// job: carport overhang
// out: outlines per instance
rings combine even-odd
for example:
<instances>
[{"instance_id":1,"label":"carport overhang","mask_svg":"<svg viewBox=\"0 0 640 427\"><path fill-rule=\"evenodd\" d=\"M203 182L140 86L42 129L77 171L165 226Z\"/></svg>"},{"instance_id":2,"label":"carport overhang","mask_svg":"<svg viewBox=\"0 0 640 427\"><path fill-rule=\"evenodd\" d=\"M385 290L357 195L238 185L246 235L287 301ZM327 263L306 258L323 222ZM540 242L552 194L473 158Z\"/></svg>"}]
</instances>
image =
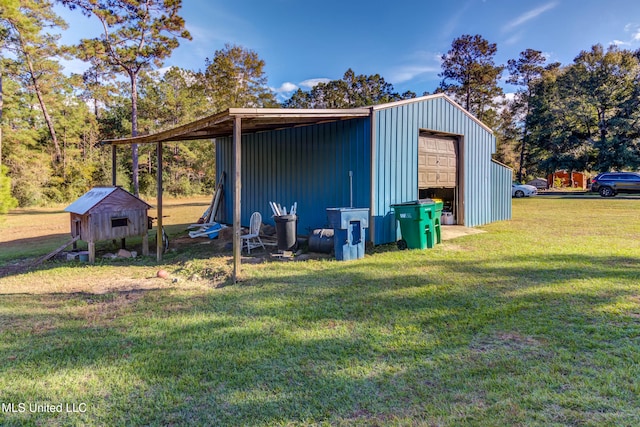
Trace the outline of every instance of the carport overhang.
<instances>
[{"instance_id":1,"label":"carport overhang","mask_svg":"<svg viewBox=\"0 0 640 427\"><path fill-rule=\"evenodd\" d=\"M156 144L157 156L157 215L158 213L157 262L161 262L163 253L161 232L162 228L162 143L185 141L223 137L232 137L234 170L232 175L233 185L233 281L237 282L240 276L241 254L241 226L240 222L241 204L241 161L242 155L241 138L242 134L249 134L357 118L368 117L372 114L372 108L342 109L287 109L265 108L231 108L223 112L177 127L153 134L128 138L105 140L101 144L112 146L112 184L116 186L116 149L118 145Z\"/></svg>"}]
</instances>

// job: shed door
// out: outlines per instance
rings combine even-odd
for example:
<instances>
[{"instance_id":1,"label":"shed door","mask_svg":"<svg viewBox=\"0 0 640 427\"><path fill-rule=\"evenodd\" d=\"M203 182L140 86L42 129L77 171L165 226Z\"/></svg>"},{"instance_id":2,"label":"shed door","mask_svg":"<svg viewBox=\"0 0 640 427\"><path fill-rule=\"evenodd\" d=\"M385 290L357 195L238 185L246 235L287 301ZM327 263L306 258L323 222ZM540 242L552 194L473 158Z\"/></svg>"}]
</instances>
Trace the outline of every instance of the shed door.
<instances>
[{"instance_id":1,"label":"shed door","mask_svg":"<svg viewBox=\"0 0 640 427\"><path fill-rule=\"evenodd\" d=\"M456 138L451 138L428 136L420 136L418 148L418 180L419 188L452 188L456 187L457 167L457 161L456 148L457 142Z\"/></svg>"}]
</instances>

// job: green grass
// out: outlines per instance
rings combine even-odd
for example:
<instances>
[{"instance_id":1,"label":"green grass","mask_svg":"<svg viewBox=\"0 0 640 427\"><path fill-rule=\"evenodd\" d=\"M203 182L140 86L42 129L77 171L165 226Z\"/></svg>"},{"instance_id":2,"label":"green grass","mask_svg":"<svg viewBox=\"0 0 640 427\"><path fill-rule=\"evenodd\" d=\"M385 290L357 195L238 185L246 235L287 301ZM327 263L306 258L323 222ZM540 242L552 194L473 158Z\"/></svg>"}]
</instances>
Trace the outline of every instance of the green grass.
<instances>
[{"instance_id":1,"label":"green grass","mask_svg":"<svg viewBox=\"0 0 640 427\"><path fill-rule=\"evenodd\" d=\"M488 233L465 236L424 251L397 251L393 245L380 247L360 261L270 262L243 266L244 283L215 290L212 277L228 268L228 256L207 257L201 249L171 255L164 266L178 279L177 284L150 278L157 267L146 261L88 266L49 265L37 271L0 279L0 403L87 404L85 413L32 413L0 414L0 425L443 425L601 426L640 425L640 199L613 199L543 196L513 201L514 220L481 227ZM97 293L90 290L107 277L154 285L143 291L125 289ZM30 290L33 282L41 284L34 291L20 292L21 285ZM60 287L59 282L74 283L80 289ZM196 272L203 280L188 280Z\"/></svg>"},{"instance_id":2,"label":"green grass","mask_svg":"<svg viewBox=\"0 0 640 427\"><path fill-rule=\"evenodd\" d=\"M5 264L9 264L28 259L35 259L50 252L70 240L69 214L64 212L65 204L53 207L26 209L17 209L2 217L0 224L0 268ZM209 196L200 196L187 199L165 199L163 204L165 208L163 221L165 229L171 239L184 235L187 224L191 224L197 220L208 206L211 201ZM115 246L111 241L100 241L96 243L97 253L114 252L119 248L119 240ZM141 237L127 239L127 246L134 248L140 252L141 248ZM150 240L150 252L155 253L155 229L149 232ZM80 241L76 244L80 250L87 250L87 242ZM153 208L149 210L149 216L156 217L158 212ZM155 199L145 199L149 204L156 206Z\"/></svg>"}]
</instances>

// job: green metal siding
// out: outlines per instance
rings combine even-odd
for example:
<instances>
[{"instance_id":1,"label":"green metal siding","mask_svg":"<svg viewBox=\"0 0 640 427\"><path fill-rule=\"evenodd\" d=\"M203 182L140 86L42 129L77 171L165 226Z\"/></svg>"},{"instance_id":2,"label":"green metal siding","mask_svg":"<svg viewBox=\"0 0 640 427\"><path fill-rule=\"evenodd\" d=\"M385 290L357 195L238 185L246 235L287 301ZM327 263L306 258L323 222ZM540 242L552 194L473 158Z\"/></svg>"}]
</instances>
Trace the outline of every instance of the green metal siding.
<instances>
[{"instance_id":1,"label":"green metal siding","mask_svg":"<svg viewBox=\"0 0 640 427\"><path fill-rule=\"evenodd\" d=\"M353 171L353 207L369 207L370 191L370 118L361 118L253 134L242 135L242 156L241 223L246 226L252 213L257 211L262 214L263 222L274 225L268 201L274 201L289 209L294 202L298 202L298 234L309 234L313 229L327 227L326 208L350 206L349 171ZM229 178L233 176L232 138L216 138L217 178L226 170L227 180L224 184L224 201L217 219L224 223L232 223L232 187Z\"/></svg>"},{"instance_id":2,"label":"green metal siding","mask_svg":"<svg viewBox=\"0 0 640 427\"><path fill-rule=\"evenodd\" d=\"M491 156L495 151L495 138L493 134L467 115L464 111L444 97L434 97L426 99L384 107L374 112L375 149L373 195L374 244L381 244L395 241L399 233L390 204L418 199L417 168L418 137L420 130L439 132L461 136L463 143L463 164L459 166L464 169L464 217L466 226L476 226L492 222L492 201Z\"/></svg>"}]
</instances>

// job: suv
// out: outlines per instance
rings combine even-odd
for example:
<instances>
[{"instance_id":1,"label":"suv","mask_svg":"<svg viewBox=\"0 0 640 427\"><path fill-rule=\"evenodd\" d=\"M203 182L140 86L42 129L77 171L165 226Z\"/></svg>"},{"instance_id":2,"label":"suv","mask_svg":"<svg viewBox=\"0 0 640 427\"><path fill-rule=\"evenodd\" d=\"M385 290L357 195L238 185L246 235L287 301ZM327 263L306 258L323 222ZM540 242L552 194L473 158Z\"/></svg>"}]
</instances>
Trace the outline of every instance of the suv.
<instances>
[{"instance_id":1,"label":"suv","mask_svg":"<svg viewBox=\"0 0 640 427\"><path fill-rule=\"evenodd\" d=\"M598 192L603 197L612 197L620 193L640 193L640 173L628 172L606 172L598 175L592 179L591 186L591 192Z\"/></svg>"}]
</instances>

